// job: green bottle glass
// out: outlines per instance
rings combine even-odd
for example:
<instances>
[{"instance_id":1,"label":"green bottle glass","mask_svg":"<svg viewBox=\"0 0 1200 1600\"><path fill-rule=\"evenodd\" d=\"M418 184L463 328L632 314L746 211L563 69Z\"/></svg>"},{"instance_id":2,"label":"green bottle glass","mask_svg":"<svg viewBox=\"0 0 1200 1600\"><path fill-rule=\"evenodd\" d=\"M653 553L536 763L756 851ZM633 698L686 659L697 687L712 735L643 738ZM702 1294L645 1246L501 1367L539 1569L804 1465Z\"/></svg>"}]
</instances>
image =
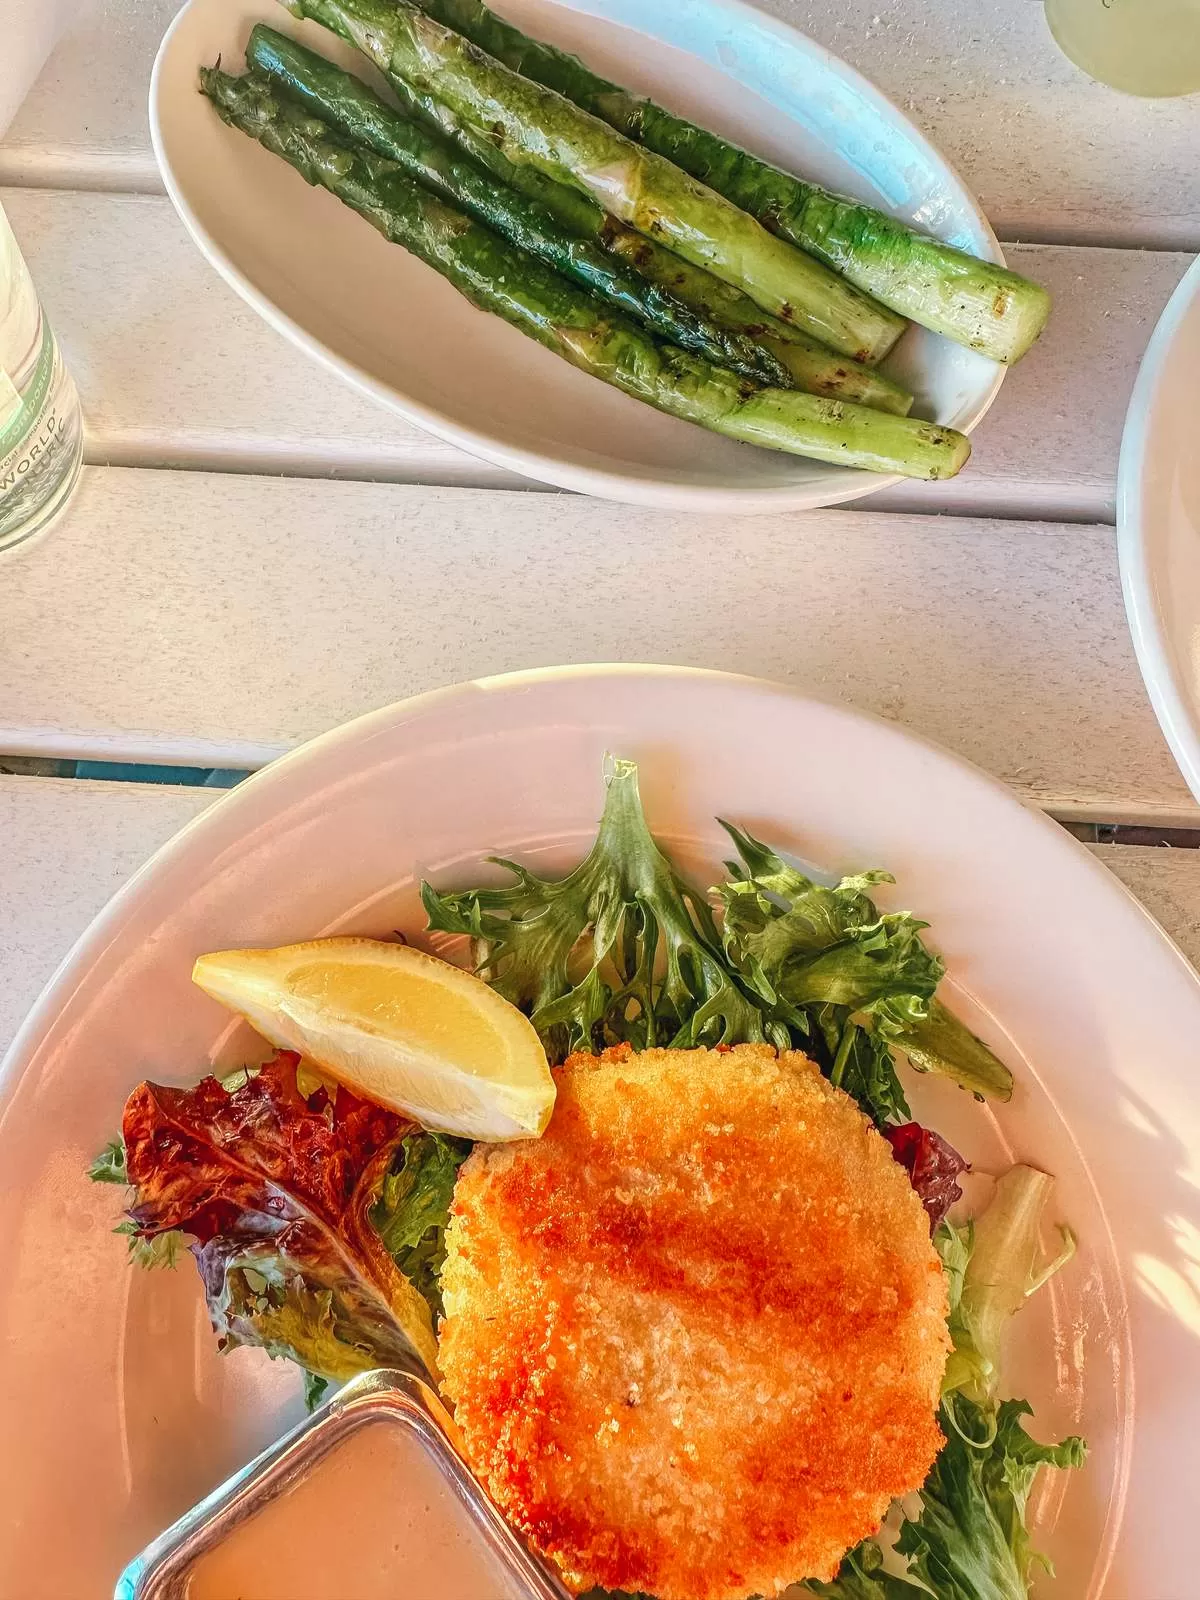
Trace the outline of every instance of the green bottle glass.
<instances>
[{"instance_id":1,"label":"green bottle glass","mask_svg":"<svg viewBox=\"0 0 1200 1600\"><path fill-rule=\"evenodd\" d=\"M79 398L6 217L0 207L0 552L45 529L64 507L78 480L84 442Z\"/></svg>"}]
</instances>

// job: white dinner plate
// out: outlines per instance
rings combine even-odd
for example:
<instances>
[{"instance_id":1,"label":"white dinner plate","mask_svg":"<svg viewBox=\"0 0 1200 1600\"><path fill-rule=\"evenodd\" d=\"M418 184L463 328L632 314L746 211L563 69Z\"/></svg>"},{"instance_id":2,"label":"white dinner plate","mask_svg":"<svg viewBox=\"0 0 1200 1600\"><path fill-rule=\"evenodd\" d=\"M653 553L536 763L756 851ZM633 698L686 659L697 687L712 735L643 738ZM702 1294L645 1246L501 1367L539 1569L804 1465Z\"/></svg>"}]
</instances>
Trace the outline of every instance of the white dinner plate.
<instances>
[{"instance_id":1,"label":"white dinner plate","mask_svg":"<svg viewBox=\"0 0 1200 1600\"><path fill-rule=\"evenodd\" d=\"M1200 447L1200 264L1198 260L1183 278L1164 311L1145 354L1131 398L1121 450L1118 486L1118 547L1125 601L1139 665L1162 730L1193 794L1200 800Z\"/></svg>"},{"instance_id":2,"label":"white dinner plate","mask_svg":"<svg viewBox=\"0 0 1200 1600\"><path fill-rule=\"evenodd\" d=\"M361 57L317 24L296 22L275 0L190 0L167 32L155 66L150 95L151 137L167 191L201 250L242 296L287 337L359 389L475 455L548 483L624 501L701 510L778 510L826 505L859 497L898 480L742 445L656 411L573 368L502 321L472 308L445 280L218 117L197 91L197 69L216 62L240 72L249 30L259 19L296 36L364 76L373 76ZM897 108L844 63L787 26L733 0L505 0L503 12L531 33L578 51L593 67L798 172L876 205L976 255L1002 261L994 234L963 182ZM1003 368L923 329L911 329L883 367L918 395L914 413L970 431L999 389Z\"/></svg>"},{"instance_id":3,"label":"white dinner plate","mask_svg":"<svg viewBox=\"0 0 1200 1600\"><path fill-rule=\"evenodd\" d=\"M1055 1211L1079 1232L1080 1255L1022 1315L1011 1340L1005 1388L1034 1402L1039 1433L1085 1432L1092 1452L1081 1472L1045 1475L1036 1502L1036 1541L1055 1556L1061 1576L1037 1593L1071 1600L1195 1600L1195 1487L1200 1478L1200 1102L1197 1092L1200 980L1133 898L1067 834L985 775L893 726L753 680L674 669L596 667L513 675L428 694L363 718L304 747L231 792L156 855L95 921L48 988L11 1049L0 1086L0 1304L7 1384L0 1475L0 1594L31 1600L97 1600L135 1550L299 1414L299 1375L253 1350L218 1358L195 1272L133 1271L113 1233L121 1192L87 1182L86 1163L118 1127L124 1096L141 1077L190 1084L215 1060L245 1060L237 1025L188 978L196 955L218 947L276 944L338 931L417 934L424 925L415 886L425 873L442 885L476 882L481 856L495 851L565 869L582 856L595 831L606 750L638 759L650 824L700 882L712 882L728 846L717 813L833 872L884 865L900 879L884 903L918 910L948 963L951 1002L1014 1068L1015 1096L993 1113L943 1081L916 1082L914 1113L941 1130L985 1173L1022 1158L1057 1175Z\"/></svg>"}]
</instances>

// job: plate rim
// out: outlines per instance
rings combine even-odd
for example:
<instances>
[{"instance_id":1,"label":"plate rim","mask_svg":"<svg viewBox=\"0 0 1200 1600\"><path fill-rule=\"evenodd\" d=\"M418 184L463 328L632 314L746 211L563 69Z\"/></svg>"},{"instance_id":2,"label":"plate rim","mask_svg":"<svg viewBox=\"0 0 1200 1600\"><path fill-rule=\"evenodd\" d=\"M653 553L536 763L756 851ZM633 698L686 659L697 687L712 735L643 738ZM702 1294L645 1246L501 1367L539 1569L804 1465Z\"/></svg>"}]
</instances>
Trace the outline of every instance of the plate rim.
<instances>
[{"instance_id":1,"label":"plate rim","mask_svg":"<svg viewBox=\"0 0 1200 1600\"><path fill-rule=\"evenodd\" d=\"M750 691L767 691L803 703L819 706L851 721L872 726L919 747L965 772L1031 819L1098 882L1103 882L1154 936L1200 998L1200 975L1176 942L1125 883L1046 812L979 765L905 725L798 686L749 674L693 666L598 661L591 663L530 668L482 676L432 688L363 713L322 732L263 765L192 818L166 840L121 885L74 940L31 1005L0 1062L0 1136L4 1130L11 1098L31 1062L37 1040L45 1034L66 994L61 995L77 965L117 927L127 905L134 903L149 880L199 835L261 789L343 743L351 743L406 716L415 717L475 693L619 676L717 683Z\"/></svg>"},{"instance_id":2,"label":"plate rim","mask_svg":"<svg viewBox=\"0 0 1200 1600\"><path fill-rule=\"evenodd\" d=\"M177 33L182 32L192 14L213 0L187 0L168 25L153 62L148 97L148 113L152 151L168 197L200 253L228 284L274 330L316 362L368 398L483 461L557 488L655 509L760 513L822 508L846 503L910 481L900 474L875 474L859 469L834 469L845 474L845 488L815 484L747 489L730 484L698 486L664 476L661 468L646 476L555 460L553 456L503 443L442 413L434 406L372 376L354 361L337 353L282 310L254 284L199 219L173 171L163 127L161 84ZM892 99L851 64L792 25L757 10L745 0L707 0L745 25L763 27L795 48L805 51L855 89L859 97L896 120L924 156L940 167L957 198L976 222L991 261L1005 266L1004 254L981 204L954 165ZM959 429L969 437L994 405L1009 367L995 362L991 382Z\"/></svg>"},{"instance_id":3,"label":"plate rim","mask_svg":"<svg viewBox=\"0 0 1200 1600\"><path fill-rule=\"evenodd\" d=\"M1167 632L1156 594L1150 543L1146 533L1145 474L1151 439L1151 418L1174 343L1187 317L1200 302L1200 259L1198 255L1184 274L1161 313L1141 361L1128 406L1119 455L1117 483L1117 553L1125 607L1139 669L1160 728L1193 797L1200 801L1200 708L1189 693L1167 640Z\"/></svg>"}]
</instances>

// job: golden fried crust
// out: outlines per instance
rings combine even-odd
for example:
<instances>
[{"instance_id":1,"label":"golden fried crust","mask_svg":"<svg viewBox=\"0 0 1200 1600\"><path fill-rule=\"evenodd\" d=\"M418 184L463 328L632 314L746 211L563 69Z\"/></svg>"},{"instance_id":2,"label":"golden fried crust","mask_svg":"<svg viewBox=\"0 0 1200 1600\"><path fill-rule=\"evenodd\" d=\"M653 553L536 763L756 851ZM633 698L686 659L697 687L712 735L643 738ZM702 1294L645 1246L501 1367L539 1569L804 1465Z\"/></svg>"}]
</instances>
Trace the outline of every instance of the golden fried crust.
<instances>
[{"instance_id":1,"label":"golden fried crust","mask_svg":"<svg viewBox=\"0 0 1200 1600\"><path fill-rule=\"evenodd\" d=\"M557 1109L542 1139L477 1149L460 1171L448 1237L439 1361L471 1464L514 1525L560 1568L571 1587L644 1591L663 1600L741 1600L749 1594L773 1595L800 1577L831 1578L844 1551L878 1528L892 1499L920 1487L942 1442L934 1415L947 1348L945 1284L922 1205L886 1144L853 1103L800 1054L747 1045L729 1051L606 1051L602 1057L573 1056L558 1073Z\"/></svg>"}]
</instances>

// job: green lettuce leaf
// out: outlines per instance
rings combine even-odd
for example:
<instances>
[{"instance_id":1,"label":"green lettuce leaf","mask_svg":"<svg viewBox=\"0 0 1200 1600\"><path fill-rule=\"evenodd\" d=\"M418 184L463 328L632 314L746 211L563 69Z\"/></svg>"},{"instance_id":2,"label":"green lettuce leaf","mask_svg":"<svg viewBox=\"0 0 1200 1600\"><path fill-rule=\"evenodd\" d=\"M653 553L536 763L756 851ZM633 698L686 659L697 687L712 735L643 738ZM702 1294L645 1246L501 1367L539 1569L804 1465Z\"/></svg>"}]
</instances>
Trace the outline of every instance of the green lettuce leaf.
<instances>
[{"instance_id":1,"label":"green lettuce leaf","mask_svg":"<svg viewBox=\"0 0 1200 1600\"><path fill-rule=\"evenodd\" d=\"M245 1344L264 1349L270 1357L292 1360L314 1375L338 1382L380 1366L411 1367L418 1344L385 1290L328 1231L314 1227L306 1217L290 1217L271 1243L256 1237L243 1246L235 1234L218 1235L196 1251L211 1318L223 1349ZM422 1359L432 1362L422 1347Z\"/></svg>"},{"instance_id":2,"label":"green lettuce leaf","mask_svg":"<svg viewBox=\"0 0 1200 1600\"><path fill-rule=\"evenodd\" d=\"M399 1269L429 1303L436 1314L442 1313L440 1278L446 1255L444 1236L458 1171L471 1149L470 1142L441 1134L421 1131L404 1137L381 1186L378 1198L368 1212L369 1221Z\"/></svg>"},{"instance_id":3,"label":"green lettuce leaf","mask_svg":"<svg viewBox=\"0 0 1200 1600\"><path fill-rule=\"evenodd\" d=\"M1054 1182L1046 1173L1017 1165L999 1179L991 1201L980 1217L964 1228L943 1223L934 1236L947 1278L952 1353L947 1364L939 1420L947 1441L920 1493L921 1514L901 1527L896 1550L910 1558L910 1572L940 1600L1026 1600L1033 1568L1050 1564L1033 1551L1025 1520L1028 1498L1039 1467L1079 1467L1087 1454L1083 1441L1073 1436L1056 1445L1043 1445L1026 1434L1020 1419L1032 1413L1024 1400L996 1400L1004 1335L1020 1307L1071 1255L1073 1240L1050 1264L1040 1264L1039 1225Z\"/></svg>"},{"instance_id":4,"label":"green lettuce leaf","mask_svg":"<svg viewBox=\"0 0 1200 1600\"><path fill-rule=\"evenodd\" d=\"M739 970L753 974L756 988L766 999L780 998L792 1005L830 1004L865 1013L889 998L922 1017L944 971L943 962L926 950L918 935L927 925L907 913L881 914L865 891L877 884L895 881L883 872L871 872L844 879L835 887L822 887L790 867L758 841L724 822L750 875L739 877L737 863L729 863L732 880L717 891L724 903L724 948Z\"/></svg>"},{"instance_id":5,"label":"green lettuce leaf","mask_svg":"<svg viewBox=\"0 0 1200 1600\"><path fill-rule=\"evenodd\" d=\"M503 888L440 892L427 882L421 888L430 929L470 937L479 974L532 1018L552 1059L627 1041L637 1049L760 1042L806 1050L881 1128L910 1120L891 1050L904 1047L917 1069L939 1071L977 1092L1008 1097L1012 1080L999 1061L933 998L944 966L921 942L922 922L907 913L880 913L868 891L891 878L878 870L850 877L831 889L813 882L745 831L724 823L739 852L728 881L712 891L723 915L720 928L709 900L680 875L649 833L641 804L635 763L612 762L604 811L595 843L583 863L563 879L545 880L509 859L493 858L514 880Z\"/></svg>"},{"instance_id":6,"label":"green lettuce leaf","mask_svg":"<svg viewBox=\"0 0 1200 1600\"><path fill-rule=\"evenodd\" d=\"M946 1076L977 1095L1008 1099L1012 1090L1012 1076L994 1054L933 997L945 970L941 959L927 950L919 934L928 925L906 913L881 913L868 893L876 884L894 882L885 872L873 871L849 877L833 887L818 885L749 834L725 822L741 860L727 863L731 879L714 890L723 907L723 944L726 955L746 986L775 1014L797 1025L808 1007L829 1007L835 1028L864 1027L871 1037L876 1088L864 1104L869 1111L901 1096L893 1068L885 1088L891 1046L904 1050L914 1068Z\"/></svg>"},{"instance_id":7,"label":"green lettuce leaf","mask_svg":"<svg viewBox=\"0 0 1200 1600\"><path fill-rule=\"evenodd\" d=\"M883 1553L875 1540L867 1539L845 1557L835 1579L827 1583L811 1580L799 1586L802 1592L818 1596L822 1600L921 1600L927 1592L885 1568Z\"/></svg>"},{"instance_id":8,"label":"green lettuce leaf","mask_svg":"<svg viewBox=\"0 0 1200 1600\"><path fill-rule=\"evenodd\" d=\"M1027 1500L1038 1470L1043 1466L1064 1468L1081 1466L1087 1452L1082 1440L1072 1437L1056 1445L1042 1445L1029 1437L1020 1422L1031 1410L1023 1400L1002 1400L992 1417L989 1409L960 1394L944 1400L939 1416L947 1440L921 1493L921 1516L902 1525L896 1549L910 1559L910 1571L940 1600L1027 1600L1029 1580L1036 1564L1052 1571L1049 1562L1032 1550L1025 1522Z\"/></svg>"},{"instance_id":9,"label":"green lettuce leaf","mask_svg":"<svg viewBox=\"0 0 1200 1600\"><path fill-rule=\"evenodd\" d=\"M888 1008L880 1008L878 1025L891 1044L902 1051L916 1070L946 1077L980 1098L1010 1099L1012 1090L1011 1075L990 1049L936 998L931 998L924 1016L901 1012L893 1015Z\"/></svg>"},{"instance_id":10,"label":"green lettuce leaf","mask_svg":"<svg viewBox=\"0 0 1200 1600\"><path fill-rule=\"evenodd\" d=\"M944 1222L933 1237L946 1273L949 1299L949 1330L954 1344L943 1381L943 1395L961 1392L980 1405L995 1402L1003 1341L1009 1324L1027 1299L1073 1256L1076 1243L1069 1229L1061 1228L1062 1249L1050 1262L1043 1262L1039 1234L1043 1213L1055 1183L1052 1177L1039 1170L1018 1163L998 1180L991 1201L978 1219L960 1228Z\"/></svg>"},{"instance_id":11,"label":"green lettuce leaf","mask_svg":"<svg viewBox=\"0 0 1200 1600\"><path fill-rule=\"evenodd\" d=\"M173 1269L177 1264L181 1252L187 1249L187 1240L179 1229L171 1229L153 1236L142 1236L137 1224L126 1218L112 1231L127 1237L130 1263L148 1271L158 1268Z\"/></svg>"},{"instance_id":12,"label":"green lettuce leaf","mask_svg":"<svg viewBox=\"0 0 1200 1600\"><path fill-rule=\"evenodd\" d=\"M116 1136L107 1143L94 1159L88 1169L87 1175L92 1182L115 1184L127 1186L129 1182L126 1169L126 1158L123 1140Z\"/></svg>"},{"instance_id":13,"label":"green lettuce leaf","mask_svg":"<svg viewBox=\"0 0 1200 1600\"><path fill-rule=\"evenodd\" d=\"M302 1369L304 1405L310 1415L323 1402L331 1385L327 1379L306 1369Z\"/></svg>"},{"instance_id":14,"label":"green lettuce leaf","mask_svg":"<svg viewBox=\"0 0 1200 1600\"><path fill-rule=\"evenodd\" d=\"M126 1237L131 1263L144 1269L166 1268L173 1269L187 1244L185 1236L176 1228L151 1236L144 1236L138 1225L126 1217L112 1231ZM108 1141L89 1166L87 1176L94 1182L129 1187L124 1142L119 1136Z\"/></svg>"},{"instance_id":15,"label":"green lettuce leaf","mask_svg":"<svg viewBox=\"0 0 1200 1600\"><path fill-rule=\"evenodd\" d=\"M810 1030L802 1046L818 1063L829 1080L848 1093L880 1128L909 1121L911 1115L887 1040L871 1028L864 1026L843 1006L827 1004L811 1008L806 1019Z\"/></svg>"},{"instance_id":16,"label":"green lettuce leaf","mask_svg":"<svg viewBox=\"0 0 1200 1600\"><path fill-rule=\"evenodd\" d=\"M1081 1465L1087 1451L1079 1438L1045 1446L1028 1436L1020 1421L1031 1412L1025 1401L995 1399L1003 1333L1026 1298L1066 1259L1065 1253L1047 1266L1039 1265L1038 1225L1053 1183L1044 1173L1017 1166L998 1181L991 1203L976 1222L960 1228L943 1222L934 1237L947 1277L950 1331L954 1345L944 1382L939 1418L946 1442L920 1494L918 1514L902 1523L890 1563L907 1561L907 1573L901 1577L888 1569L879 1543L869 1540L849 1554L833 1583L807 1582L801 1589L824 1600L1015 1600L1028 1600L1028 1584L1036 1566L1050 1567L1032 1548L1026 1522L1027 1503L1037 1472L1044 1466L1066 1468Z\"/></svg>"},{"instance_id":17,"label":"green lettuce leaf","mask_svg":"<svg viewBox=\"0 0 1200 1600\"><path fill-rule=\"evenodd\" d=\"M743 986L725 958L711 909L703 895L684 880L653 839L644 820L635 763L618 759L612 763L603 815L594 846L580 866L562 880L542 880L517 863L494 857L515 879L508 887L442 893L423 883L422 896L431 929L466 935L474 941L479 975L530 1016L552 1058L627 1041L637 1048L698 1046L770 1040L785 1048L791 1043L787 1027L772 1024L768 1011Z\"/></svg>"}]
</instances>

